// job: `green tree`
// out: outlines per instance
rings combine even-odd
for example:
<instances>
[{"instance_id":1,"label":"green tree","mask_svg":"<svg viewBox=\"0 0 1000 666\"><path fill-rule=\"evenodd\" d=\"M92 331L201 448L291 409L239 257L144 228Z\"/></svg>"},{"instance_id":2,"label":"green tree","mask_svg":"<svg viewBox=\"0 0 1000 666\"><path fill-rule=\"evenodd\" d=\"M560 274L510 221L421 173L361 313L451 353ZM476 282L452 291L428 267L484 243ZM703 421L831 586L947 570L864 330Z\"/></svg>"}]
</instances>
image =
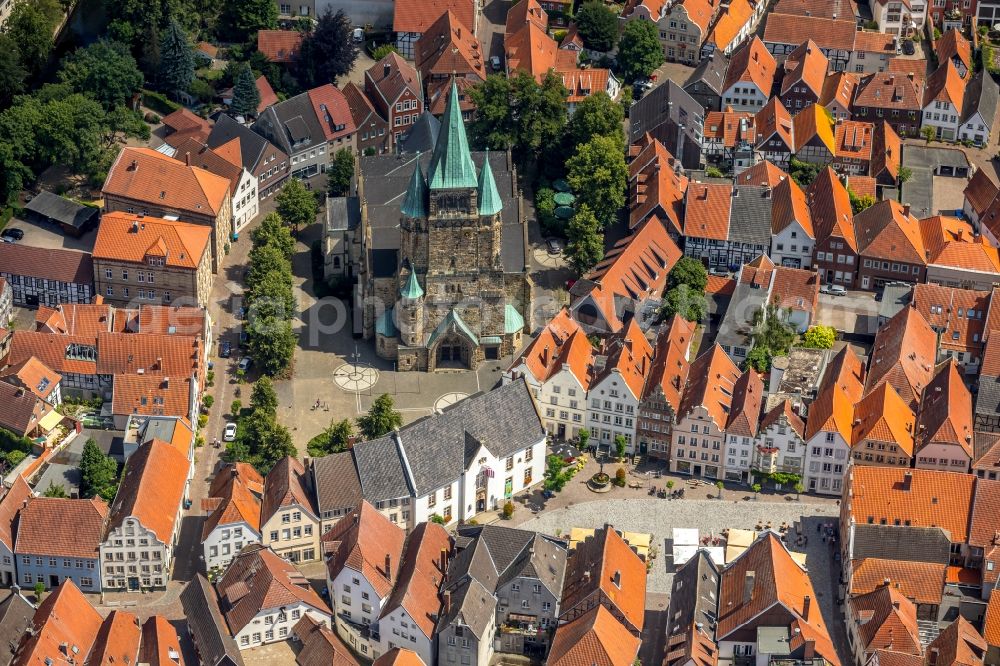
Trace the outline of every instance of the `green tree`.
<instances>
[{"instance_id":1,"label":"green tree","mask_svg":"<svg viewBox=\"0 0 1000 666\"><path fill-rule=\"evenodd\" d=\"M269 246L277 250L287 259L291 257L294 250L295 242L280 216L276 213L269 213L253 231L251 236L254 249L264 246Z\"/></svg>"},{"instance_id":2,"label":"green tree","mask_svg":"<svg viewBox=\"0 0 1000 666\"><path fill-rule=\"evenodd\" d=\"M195 66L193 51L188 39L187 35L181 26L175 19L171 19L161 39L159 51L160 55L160 63L158 77L160 88L169 95L175 97L189 89L194 78Z\"/></svg>"},{"instance_id":3,"label":"green tree","mask_svg":"<svg viewBox=\"0 0 1000 666\"><path fill-rule=\"evenodd\" d=\"M849 198L853 213L856 214L870 207L875 204L875 198L871 195L865 195L859 196L854 193L853 190L848 189Z\"/></svg>"},{"instance_id":4,"label":"green tree","mask_svg":"<svg viewBox=\"0 0 1000 666\"><path fill-rule=\"evenodd\" d=\"M276 271L272 271L265 274L247 293L248 311L251 319L261 317L276 317L282 319L289 319L295 314L295 303L290 281L287 278L287 274Z\"/></svg>"},{"instance_id":5,"label":"green tree","mask_svg":"<svg viewBox=\"0 0 1000 666\"><path fill-rule=\"evenodd\" d=\"M623 129L624 111L622 107L608 96L606 92L600 91L587 97L577 105L573 115L567 124L567 137L572 147L586 143L596 136L609 136L616 137L624 148L624 133Z\"/></svg>"},{"instance_id":6,"label":"green tree","mask_svg":"<svg viewBox=\"0 0 1000 666\"><path fill-rule=\"evenodd\" d=\"M795 182L801 187L805 188L815 180L821 170L820 165L802 161L793 156L790 160L790 164L789 173Z\"/></svg>"},{"instance_id":7,"label":"green tree","mask_svg":"<svg viewBox=\"0 0 1000 666\"><path fill-rule=\"evenodd\" d=\"M630 82L642 77L649 77L664 61L664 53L657 34L657 25L651 21L637 20L631 20L626 23L619 45L617 61L626 82Z\"/></svg>"},{"instance_id":8,"label":"green tree","mask_svg":"<svg viewBox=\"0 0 1000 666\"><path fill-rule=\"evenodd\" d=\"M756 499L758 495L758 494L761 490L761 484L757 483L754 483L751 487L752 490L754 494L754 498Z\"/></svg>"},{"instance_id":9,"label":"green tree","mask_svg":"<svg viewBox=\"0 0 1000 666\"><path fill-rule=\"evenodd\" d=\"M353 67L358 55L358 46L352 37L353 25L349 17L340 9L335 14L329 6L319 17L314 29L306 34L301 46L299 56L296 61L296 70L300 82L304 87L309 88L330 83L336 85L337 79L349 73Z\"/></svg>"},{"instance_id":10,"label":"green tree","mask_svg":"<svg viewBox=\"0 0 1000 666\"><path fill-rule=\"evenodd\" d=\"M250 400L251 409L255 411L263 411L275 418L277 414L278 400L276 392L270 379L266 376L260 378L255 384L253 388Z\"/></svg>"},{"instance_id":11,"label":"green tree","mask_svg":"<svg viewBox=\"0 0 1000 666\"><path fill-rule=\"evenodd\" d=\"M297 233L300 226L307 226L312 224L316 221L317 205L315 195L304 187L302 181L291 177L276 197L277 213L285 222L291 224Z\"/></svg>"},{"instance_id":12,"label":"green tree","mask_svg":"<svg viewBox=\"0 0 1000 666\"><path fill-rule=\"evenodd\" d=\"M45 591L45 586L43 581L37 581L34 587L34 591L36 602L41 602L43 595Z\"/></svg>"},{"instance_id":13,"label":"green tree","mask_svg":"<svg viewBox=\"0 0 1000 666\"><path fill-rule=\"evenodd\" d=\"M667 292L660 310L660 316L665 319L671 318L676 314L688 321L695 322L703 321L707 313L707 301L703 292L696 291L686 284L680 284Z\"/></svg>"},{"instance_id":14,"label":"green tree","mask_svg":"<svg viewBox=\"0 0 1000 666\"><path fill-rule=\"evenodd\" d=\"M25 459L27 455L24 451L18 450L11 450L3 454L9 468L12 469L16 467Z\"/></svg>"},{"instance_id":15,"label":"green tree","mask_svg":"<svg viewBox=\"0 0 1000 666\"><path fill-rule=\"evenodd\" d=\"M785 321L785 312L773 303L768 303L765 308L755 311L752 322L753 328L752 339L753 345L746 359L746 365L760 372L766 372L770 370L771 362L774 357L787 354L789 348L795 337L795 332Z\"/></svg>"},{"instance_id":16,"label":"green tree","mask_svg":"<svg viewBox=\"0 0 1000 666\"><path fill-rule=\"evenodd\" d=\"M229 39L236 42L246 42L258 31L264 29L274 29L278 27L278 7L275 0L226 0L220 16L220 26L224 35Z\"/></svg>"},{"instance_id":17,"label":"green tree","mask_svg":"<svg viewBox=\"0 0 1000 666\"><path fill-rule=\"evenodd\" d=\"M95 440L90 437L84 445L79 466L81 477L80 496L88 499L98 495L108 502L113 501L118 487L118 464L111 456L105 455Z\"/></svg>"},{"instance_id":18,"label":"green tree","mask_svg":"<svg viewBox=\"0 0 1000 666\"><path fill-rule=\"evenodd\" d=\"M172 0L106 0L103 4L109 23L108 33L112 39L129 45L137 53L147 51L148 41L152 36L158 43L159 29L165 22L170 9L169 4ZM146 69L147 73L152 74L156 69ZM155 46L150 52L156 51Z\"/></svg>"},{"instance_id":19,"label":"green tree","mask_svg":"<svg viewBox=\"0 0 1000 666\"><path fill-rule=\"evenodd\" d=\"M509 79L499 75L491 75L482 83L471 89L469 94L478 111L469 128L476 144L482 147L497 150L512 149L519 160L531 160L545 147L560 146L567 118L566 101L568 93L559 77L549 71L540 85L529 72L519 71Z\"/></svg>"},{"instance_id":20,"label":"green tree","mask_svg":"<svg viewBox=\"0 0 1000 666\"><path fill-rule=\"evenodd\" d=\"M667 289L673 289L681 285L686 285L696 292L704 292L707 285L708 274L706 268L699 260L686 256L680 258L668 273L666 285Z\"/></svg>"},{"instance_id":21,"label":"green tree","mask_svg":"<svg viewBox=\"0 0 1000 666\"><path fill-rule=\"evenodd\" d=\"M720 480L716 481L715 485L718 491L717 498L721 500L723 496L724 483Z\"/></svg>"},{"instance_id":22,"label":"green tree","mask_svg":"<svg viewBox=\"0 0 1000 666\"><path fill-rule=\"evenodd\" d=\"M921 128L920 133L925 139L928 143L936 138L936 130L934 126L926 125Z\"/></svg>"},{"instance_id":23,"label":"green tree","mask_svg":"<svg viewBox=\"0 0 1000 666\"><path fill-rule=\"evenodd\" d=\"M711 178L724 178L725 176L721 169L715 166L708 166L705 170L706 177Z\"/></svg>"},{"instance_id":24,"label":"green tree","mask_svg":"<svg viewBox=\"0 0 1000 666\"><path fill-rule=\"evenodd\" d=\"M248 333L248 345L255 362L259 364L264 374L275 376L286 371L291 365L294 355L297 339L289 320L272 317L260 317L253 322Z\"/></svg>"},{"instance_id":25,"label":"green tree","mask_svg":"<svg viewBox=\"0 0 1000 666\"><path fill-rule=\"evenodd\" d=\"M586 204L593 212L599 223L604 227L614 224L618 213L625 203L625 194L629 170L625 164L623 146L614 137L598 136L577 148L576 152L567 162L567 179L573 190L577 195L577 201L581 204Z\"/></svg>"},{"instance_id":26,"label":"green tree","mask_svg":"<svg viewBox=\"0 0 1000 666\"><path fill-rule=\"evenodd\" d=\"M578 438L578 442L580 450L583 451L587 449L589 443L590 433L587 428L583 428L579 431Z\"/></svg>"},{"instance_id":27,"label":"green tree","mask_svg":"<svg viewBox=\"0 0 1000 666\"><path fill-rule=\"evenodd\" d=\"M564 226L563 221L556 217L554 213L556 206L554 198L555 191L548 187L539 187L535 192L535 211L541 230L544 235L558 234L560 236L564 234Z\"/></svg>"},{"instance_id":28,"label":"green tree","mask_svg":"<svg viewBox=\"0 0 1000 666\"><path fill-rule=\"evenodd\" d=\"M797 481L794 485L793 489L795 490L796 494L796 499L799 500L801 499L800 496L802 492L804 492L805 488L801 481Z\"/></svg>"},{"instance_id":29,"label":"green tree","mask_svg":"<svg viewBox=\"0 0 1000 666\"><path fill-rule=\"evenodd\" d=\"M429 522L441 525L445 525L446 523L444 517L439 514L435 513L429 517Z\"/></svg>"},{"instance_id":30,"label":"green tree","mask_svg":"<svg viewBox=\"0 0 1000 666\"><path fill-rule=\"evenodd\" d=\"M0 34L0 108L6 108L11 102L15 96L23 92L28 72L21 60L20 52L15 42L6 34Z\"/></svg>"},{"instance_id":31,"label":"green tree","mask_svg":"<svg viewBox=\"0 0 1000 666\"><path fill-rule=\"evenodd\" d=\"M58 3L50 0L17 0L3 26L6 34L17 47L21 63L33 77L38 75L46 65L54 46L53 35L55 26L61 12Z\"/></svg>"},{"instance_id":32,"label":"green tree","mask_svg":"<svg viewBox=\"0 0 1000 666\"><path fill-rule=\"evenodd\" d=\"M614 441L616 451L616 455L618 459L622 459L625 457L627 448L627 442L624 436L619 434L615 436Z\"/></svg>"},{"instance_id":33,"label":"green tree","mask_svg":"<svg viewBox=\"0 0 1000 666\"><path fill-rule=\"evenodd\" d=\"M809 328L803 336L803 346L808 348L821 349L831 349L836 339L836 331L833 327L821 325L816 325Z\"/></svg>"},{"instance_id":34,"label":"green tree","mask_svg":"<svg viewBox=\"0 0 1000 666\"><path fill-rule=\"evenodd\" d=\"M618 41L618 15L604 3L596 0L591 0L583 4L576 15L577 29L586 47L592 50L606 52L612 50Z\"/></svg>"},{"instance_id":35,"label":"green tree","mask_svg":"<svg viewBox=\"0 0 1000 666\"><path fill-rule=\"evenodd\" d=\"M384 44L379 46L372 51L372 56L373 60L378 61L391 53L398 53L398 49L393 44Z\"/></svg>"},{"instance_id":36,"label":"green tree","mask_svg":"<svg viewBox=\"0 0 1000 666\"><path fill-rule=\"evenodd\" d=\"M352 421L348 419L343 419L339 421L334 420L324 431L312 438L307 445L307 450L310 456L316 457L339 452L345 451L354 432L354 427Z\"/></svg>"},{"instance_id":37,"label":"green tree","mask_svg":"<svg viewBox=\"0 0 1000 666\"><path fill-rule=\"evenodd\" d=\"M357 424L361 434L366 440L379 438L398 428L402 425L402 415L394 409L394 402L391 396L387 394L381 394L374 402L366 414L357 418Z\"/></svg>"},{"instance_id":38,"label":"green tree","mask_svg":"<svg viewBox=\"0 0 1000 666\"><path fill-rule=\"evenodd\" d=\"M912 179L912 170L908 167L904 166L900 166L898 172L898 179L900 184L903 184L907 182Z\"/></svg>"},{"instance_id":39,"label":"green tree","mask_svg":"<svg viewBox=\"0 0 1000 666\"><path fill-rule=\"evenodd\" d=\"M296 450L288 430L277 422L275 418L265 410L253 410L248 416L241 420L237 439L236 446L227 447L228 457L250 463L263 473L269 471L276 462L287 456L295 456Z\"/></svg>"},{"instance_id":40,"label":"green tree","mask_svg":"<svg viewBox=\"0 0 1000 666\"><path fill-rule=\"evenodd\" d=\"M336 197L347 196L350 191L351 182L354 175L354 157L353 153L350 149L344 148L339 150L335 153L327 171L328 175L328 192L330 196Z\"/></svg>"},{"instance_id":41,"label":"green tree","mask_svg":"<svg viewBox=\"0 0 1000 666\"><path fill-rule=\"evenodd\" d=\"M260 92L256 84L256 80L249 65L245 63L241 63L234 80L232 101L231 108L233 113L246 117L256 117L261 100Z\"/></svg>"},{"instance_id":42,"label":"green tree","mask_svg":"<svg viewBox=\"0 0 1000 666\"><path fill-rule=\"evenodd\" d=\"M64 485L51 482L50 483L43 493L43 497L54 498L68 498L69 496Z\"/></svg>"},{"instance_id":43,"label":"green tree","mask_svg":"<svg viewBox=\"0 0 1000 666\"><path fill-rule=\"evenodd\" d=\"M483 82L469 90L469 97L476 106L476 112L469 126L470 134L481 147L496 150L504 150L513 147L515 139L515 121L510 107L513 97L513 93L510 80L504 76L491 74Z\"/></svg>"},{"instance_id":44,"label":"green tree","mask_svg":"<svg viewBox=\"0 0 1000 666\"><path fill-rule=\"evenodd\" d=\"M272 245L256 246L249 252L249 269L246 279L247 288L251 293L263 280L268 274L276 273L290 285L292 280L290 260L283 254L282 250Z\"/></svg>"},{"instance_id":45,"label":"green tree","mask_svg":"<svg viewBox=\"0 0 1000 666\"><path fill-rule=\"evenodd\" d=\"M61 69L58 76L60 81L68 84L77 92L93 97L106 109L128 104L134 94L139 91L143 83L143 76L127 47L121 43L101 40L83 48L79 49L63 59Z\"/></svg>"},{"instance_id":46,"label":"green tree","mask_svg":"<svg viewBox=\"0 0 1000 666\"><path fill-rule=\"evenodd\" d=\"M565 253L570 264L581 276L586 273L603 258L604 250L604 239L600 224L587 204L581 204L569 222L566 228L568 240Z\"/></svg>"}]
</instances>

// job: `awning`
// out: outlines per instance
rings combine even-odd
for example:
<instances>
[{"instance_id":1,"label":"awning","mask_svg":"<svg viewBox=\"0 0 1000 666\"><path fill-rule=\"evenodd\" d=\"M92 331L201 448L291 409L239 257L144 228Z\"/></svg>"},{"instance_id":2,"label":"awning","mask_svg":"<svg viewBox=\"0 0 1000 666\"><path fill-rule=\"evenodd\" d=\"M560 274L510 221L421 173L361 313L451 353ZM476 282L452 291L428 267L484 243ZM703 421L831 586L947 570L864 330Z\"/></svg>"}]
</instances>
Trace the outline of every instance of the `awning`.
<instances>
[{"instance_id":1,"label":"awning","mask_svg":"<svg viewBox=\"0 0 1000 666\"><path fill-rule=\"evenodd\" d=\"M56 427L63 420L64 416L55 410L52 410L39 421L39 427L43 433L47 433Z\"/></svg>"}]
</instances>

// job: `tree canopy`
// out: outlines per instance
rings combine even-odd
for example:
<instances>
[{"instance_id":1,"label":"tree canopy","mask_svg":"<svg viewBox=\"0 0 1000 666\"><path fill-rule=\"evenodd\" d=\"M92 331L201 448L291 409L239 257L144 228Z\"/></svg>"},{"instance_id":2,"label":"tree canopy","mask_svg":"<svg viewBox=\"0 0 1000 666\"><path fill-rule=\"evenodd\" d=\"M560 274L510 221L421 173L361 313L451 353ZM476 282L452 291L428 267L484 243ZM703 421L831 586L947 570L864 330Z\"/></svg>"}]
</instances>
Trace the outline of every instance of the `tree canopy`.
<instances>
[{"instance_id":1,"label":"tree canopy","mask_svg":"<svg viewBox=\"0 0 1000 666\"><path fill-rule=\"evenodd\" d=\"M682 283L667 292L660 310L660 314L664 319L672 317L676 314L688 321L697 323L703 321L707 313L707 301L703 292L695 290L686 284Z\"/></svg>"},{"instance_id":2,"label":"tree canopy","mask_svg":"<svg viewBox=\"0 0 1000 666\"><path fill-rule=\"evenodd\" d=\"M264 217L259 226L254 229L251 235L254 248L267 246L275 249L286 258L290 258L294 249L295 242L280 216L276 213L270 213Z\"/></svg>"},{"instance_id":3,"label":"tree canopy","mask_svg":"<svg viewBox=\"0 0 1000 666\"><path fill-rule=\"evenodd\" d=\"M330 425L322 432L311 439L306 447L310 456L316 457L345 451L354 432L354 425L350 419L332 420Z\"/></svg>"},{"instance_id":4,"label":"tree canopy","mask_svg":"<svg viewBox=\"0 0 1000 666\"><path fill-rule=\"evenodd\" d=\"M123 43L101 40L78 50L63 59L59 75L59 80L70 85L75 91L90 96L100 103L107 110L114 107L127 105L143 85L143 76L127 47Z\"/></svg>"},{"instance_id":5,"label":"tree canopy","mask_svg":"<svg viewBox=\"0 0 1000 666\"><path fill-rule=\"evenodd\" d=\"M234 79L233 94L231 108L233 113L246 117L255 117L261 101L260 92L256 85L256 80L250 67L247 63L241 63Z\"/></svg>"},{"instance_id":6,"label":"tree canopy","mask_svg":"<svg viewBox=\"0 0 1000 666\"><path fill-rule=\"evenodd\" d=\"M821 325L817 325L809 328L803 336L803 346L808 348L823 349L831 349L836 339L836 331L833 327Z\"/></svg>"},{"instance_id":7,"label":"tree canopy","mask_svg":"<svg viewBox=\"0 0 1000 666\"><path fill-rule=\"evenodd\" d=\"M302 43L296 63L296 69L300 83L306 88L310 88L330 83L336 85L338 78L350 72L359 53L357 43L352 39L353 25L350 19L342 9L334 13L329 5L319 17L314 29L307 33Z\"/></svg>"},{"instance_id":8,"label":"tree canopy","mask_svg":"<svg viewBox=\"0 0 1000 666\"><path fill-rule=\"evenodd\" d=\"M560 78L550 71L540 84L527 72L519 71L510 79L497 75L491 75L482 83L470 90L469 95L478 110L469 127L477 145L499 151L511 148L520 161L533 159L543 148L560 145L567 118L566 100L568 93Z\"/></svg>"},{"instance_id":9,"label":"tree canopy","mask_svg":"<svg viewBox=\"0 0 1000 666\"><path fill-rule=\"evenodd\" d=\"M808 162L801 161L794 156L790 158L789 174L792 178L800 187L805 188L813 182L823 168L819 165Z\"/></svg>"},{"instance_id":10,"label":"tree canopy","mask_svg":"<svg viewBox=\"0 0 1000 666\"><path fill-rule=\"evenodd\" d=\"M602 90L585 98L577 105L573 115L567 124L566 131L567 138L573 147L588 142L596 136L610 136L618 138L623 147L625 138L623 128L624 118L624 109Z\"/></svg>"},{"instance_id":11,"label":"tree canopy","mask_svg":"<svg viewBox=\"0 0 1000 666\"><path fill-rule=\"evenodd\" d=\"M663 63L665 59L662 45L658 39L657 26L654 22L642 20L631 20L626 23L620 42L616 61L625 80L630 82L642 77L647 77Z\"/></svg>"},{"instance_id":12,"label":"tree canopy","mask_svg":"<svg viewBox=\"0 0 1000 666\"><path fill-rule=\"evenodd\" d=\"M789 348L795 337L795 332L785 321L785 312L774 303L768 303L764 308L756 311L752 320L753 332L751 336L753 345L746 359L747 366L761 372L769 371L773 357L786 355Z\"/></svg>"},{"instance_id":13,"label":"tree canopy","mask_svg":"<svg viewBox=\"0 0 1000 666\"><path fill-rule=\"evenodd\" d=\"M361 434L367 440L375 439L383 436L402 426L402 415L394 409L394 402L391 396L387 394L381 394L373 403L367 413L357 418L357 424Z\"/></svg>"},{"instance_id":14,"label":"tree canopy","mask_svg":"<svg viewBox=\"0 0 1000 666\"><path fill-rule=\"evenodd\" d=\"M618 212L625 204L625 194L628 176L628 169L625 163L623 146L616 138L607 136L596 136L588 142L577 147L576 153L566 162L567 172L567 180L577 196L578 203L588 205L603 228L615 223Z\"/></svg>"},{"instance_id":15,"label":"tree canopy","mask_svg":"<svg viewBox=\"0 0 1000 666\"><path fill-rule=\"evenodd\" d=\"M54 47L54 29L62 14L62 7L54 0L16 0L3 27L6 34L17 48L20 62L32 76L38 75L46 65Z\"/></svg>"},{"instance_id":16,"label":"tree canopy","mask_svg":"<svg viewBox=\"0 0 1000 666\"><path fill-rule=\"evenodd\" d=\"M255 384L252 391L250 402L251 409L256 410L263 410L272 416L276 416L277 412L278 401L276 392L271 381L268 377L264 376L259 379Z\"/></svg>"},{"instance_id":17,"label":"tree canopy","mask_svg":"<svg viewBox=\"0 0 1000 666\"><path fill-rule=\"evenodd\" d=\"M307 226L312 224L316 221L317 205L315 195L304 187L301 181L295 178L290 178L276 197L277 213L284 221L290 224L297 230L301 226Z\"/></svg>"},{"instance_id":18,"label":"tree canopy","mask_svg":"<svg viewBox=\"0 0 1000 666\"><path fill-rule=\"evenodd\" d=\"M80 495L84 498L101 497L108 502L113 501L118 487L118 464L112 457L105 455L95 440L90 437L84 445L79 466L81 477Z\"/></svg>"},{"instance_id":19,"label":"tree canopy","mask_svg":"<svg viewBox=\"0 0 1000 666\"><path fill-rule=\"evenodd\" d=\"M194 78L195 66L193 51L186 33L177 20L171 19L160 41L159 54L160 60L158 78L161 89L169 95L175 97L180 93L188 91Z\"/></svg>"},{"instance_id":20,"label":"tree canopy","mask_svg":"<svg viewBox=\"0 0 1000 666\"><path fill-rule=\"evenodd\" d=\"M328 176L328 191L330 196L339 197L348 195L354 173L354 154L350 149L344 148L339 150L335 153L327 170Z\"/></svg>"},{"instance_id":21,"label":"tree canopy","mask_svg":"<svg viewBox=\"0 0 1000 666\"><path fill-rule=\"evenodd\" d=\"M28 75L28 71L22 62L20 52L15 42L6 34L0 34L0 108L4 108L10 104L14 97L25 90L25 81Z\"/></svg>"},{"instance_id":22,"label":"tree canopy","mask_svg":"<svg viewBox=\"0 0 1000 666\"><path fill-rule=\"evenodd\" d=\"M577 29L586 47L592 50L606 52L612 50L618 41L618 15L606 5L598 0L592 0L584 3L577 13L576 17Z\"/></svg>"},{"instance_id":23,"label":"tree canopy","mask_svg":"<svg viewBox=\"0 0 1000 666\"><path fill-rule=\"evenodd\" d=\"M684 256L679 259L668 273L666 285L667 289L673 289L681 285L686 285L696 292L704 292L707 285L708 274L706 269L700 261L694 258Z\"/></svg>"},{"instance_id":24,"label":"tree canopy","mask_svg":"<svg viewBox=\"0 0 1000 666\"><path fill-rule=\"evenodd\" d=\"M570 264L578 274L582 275L586 273L602 259L604 254L604 239L600 224L587 204L581 204L577 209L567 225L566 230L568 241L565 253Z\"/></svg>"},{"instance_id":25,"label":"tree canopy","mask_svg":"<svg viewBox=\"0 0 1000 666\"><path fill-rule=\"evenodd\" d=\"M262 29L274 29L278 27L278 6L276 0L225 0L219 20L222 35L233 41L243 42L249 41L253 34Z\"/></svg>"}]
</instances>

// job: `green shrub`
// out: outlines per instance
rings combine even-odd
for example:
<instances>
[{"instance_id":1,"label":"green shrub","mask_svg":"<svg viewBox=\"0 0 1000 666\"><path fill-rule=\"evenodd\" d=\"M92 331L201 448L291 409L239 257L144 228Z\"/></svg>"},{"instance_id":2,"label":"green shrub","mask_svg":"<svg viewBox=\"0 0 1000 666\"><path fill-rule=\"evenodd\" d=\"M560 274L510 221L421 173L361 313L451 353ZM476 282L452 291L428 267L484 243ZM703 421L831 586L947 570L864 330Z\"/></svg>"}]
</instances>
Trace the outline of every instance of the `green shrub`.
<instances>
[{"instance_id":1,"label":"green shrub","mask_svg":"<svg viewBox=\"0 0 1000 666\"><path fill-rule=\"evenodd\" d=\"M239 417L242 410L242 403L240 399L236 399L232 401L230 409L230 413L234 418Z\"/></svg>"},{"instance_id":2,"label":"green shrub","mask_svg":"<svg viewBox=\"0 0 1000 666\"><path fill-rule=\"evenodd\" d=\"M207 409L211 409L214 403L214 397L211 395L204 395L202 401L202 405Z\"/></svg>"},{"instance_id":3,"label":"green shrub","mask_svg":"<svg viewBox=\"0 0 1000 666\"><path fill-rule=\"evenodd\" d=\"M160 114L167 115L181 108L181 105L168 99L165 95L157 92L146 90L142 90L142 105Z\"/></svg>"},{"instance_id":4,"label":"green shrub","mask_svg":"<svg viewBox=\"0 0 1000 666\"><path fill-rule=\"evenodd\" d=\"M503 518L509 520L512 516L514 512L514 506L513 501L507 500L503 506L502 513Z\"/></svg>"},{"instance_id":5,"label":"green shrub","mask_svg":"<svg viewBox=\"0 0 1000 666\"><path fill-rule=\"evenodd\" d=\"M199 429L203 429L207 426L208 422L208 417L205 413L198 416L198 425Z\"/></svg>"},{"instance_id":6,"label":"green shrub","mask_svg":"<svg viewBox=\"0 0 1000 666\"><path fill-rule=\"evenodd\" d=\"M614 480L614 484L619 487L624 487L626 484L627 473L624 467L620 467L616 470Z\"/></svg>"}]
</instances>

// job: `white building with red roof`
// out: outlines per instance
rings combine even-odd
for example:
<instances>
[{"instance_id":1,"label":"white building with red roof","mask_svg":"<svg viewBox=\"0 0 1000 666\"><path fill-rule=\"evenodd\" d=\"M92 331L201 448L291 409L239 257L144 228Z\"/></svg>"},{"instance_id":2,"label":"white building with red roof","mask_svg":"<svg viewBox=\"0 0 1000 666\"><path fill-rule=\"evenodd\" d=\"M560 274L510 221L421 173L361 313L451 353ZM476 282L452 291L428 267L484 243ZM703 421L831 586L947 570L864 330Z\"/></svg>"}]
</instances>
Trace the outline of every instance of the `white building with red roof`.
<instances>
[{"instance_id":1,"label":"white building with red roof","mask_svg":"<svg viewBox=\"0 0 1000 666\"><path fill-rule=\"evenodd\" d=\"M608 340L600 355L595 359L595 375L590 389L587 425L596 444L614 451L615 441L619 436L624 437L628 454L636 452L635 438L638 409L646 379L652 367L653 350L634 318L629 320L624 329Z\"/></svg>"}]
</instances>

